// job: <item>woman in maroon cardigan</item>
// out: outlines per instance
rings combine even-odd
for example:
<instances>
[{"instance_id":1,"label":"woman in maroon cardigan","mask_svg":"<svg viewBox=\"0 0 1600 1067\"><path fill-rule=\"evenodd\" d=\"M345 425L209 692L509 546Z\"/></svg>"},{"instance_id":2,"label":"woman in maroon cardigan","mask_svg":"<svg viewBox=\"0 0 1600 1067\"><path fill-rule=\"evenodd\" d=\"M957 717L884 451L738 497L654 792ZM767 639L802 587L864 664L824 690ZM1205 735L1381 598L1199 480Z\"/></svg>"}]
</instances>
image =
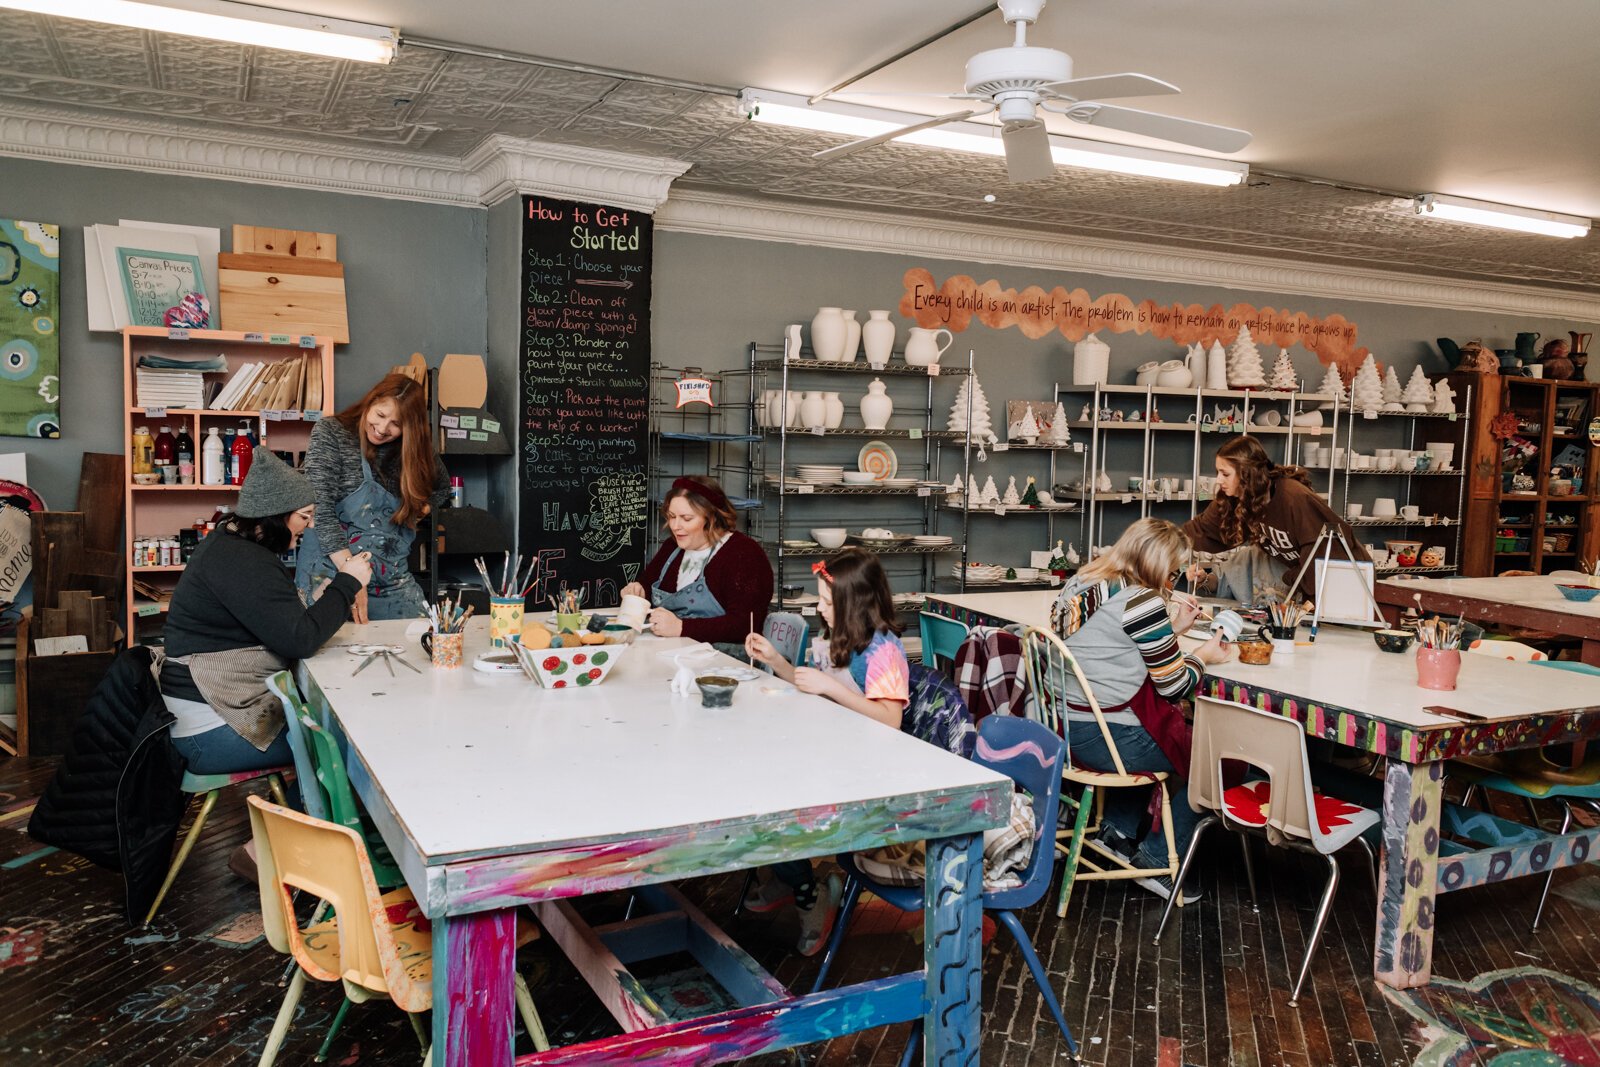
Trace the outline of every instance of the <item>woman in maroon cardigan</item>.
<instances>
[{"instance_id":1,"label":"woman in maroon cardigan","mask_svg":"<svg viewBox=\"0 0 1600 1067\"><path fill-rule=\"evenodd\" d=\"M709 643L742 646L747 633L760 633L773 593L773 572L765 551L757 542L734 528L738 517L716 479L694 476L675 479L663 505L663 519L671 535L647 566L640 582L629 583L621 593L648 597L654 606L648 617L652 633L664 637L682 636Z\"/></svg>"}]
</instances>

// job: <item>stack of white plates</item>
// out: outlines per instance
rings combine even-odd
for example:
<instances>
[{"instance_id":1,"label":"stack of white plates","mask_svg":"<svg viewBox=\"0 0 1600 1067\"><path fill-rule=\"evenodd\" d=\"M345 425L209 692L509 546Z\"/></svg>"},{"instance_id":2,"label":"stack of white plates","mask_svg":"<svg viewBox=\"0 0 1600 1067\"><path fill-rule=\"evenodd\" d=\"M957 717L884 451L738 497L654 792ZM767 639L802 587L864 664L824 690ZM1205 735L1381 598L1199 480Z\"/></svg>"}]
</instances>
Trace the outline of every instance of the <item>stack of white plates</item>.
<instances>
[{"instance_id":1,"label":"stack of white plates","mask_svg":"<svg viewBox=\"0 0 1600 1067\"><path fill-rule=\"evenodd\" d=\"M965 570L965 575L967 583L989 583L1001 581L1004 577L1006 568L1002 566L988 565L978 563L968 564ZM952 568L952 576L958 579L962 577L962 568L960 564L954 564Z\"/></svg>"},{"instance_id":2,"label":"stack of white plates","mask_svg":"<svg viewBox=\"0 0 1600 1067\"><path fill-rule=\"evenodd\" d=\"M917 485L917 479L896 477L892 478L882 479L878 484L887 488L910 488Z\"/></svg>"},{"instance_id":3,"label":"stack of white plates","mask_svg":"<svg viewBox=\"0 0 1600 1067\"><path fill-rule=\"evenodd\" d=\"M843 470L842 466L813 465L796 465L796 480L820 485L837 484L842 480Z\"/></svg>"},{"instance_id":4,"label":"stack of white plates","mask_svg":"<svg viewBox=\"0 0 1600 1067\"><path fill-rule=\"evenodd\" d=\"M945 535L913 535L912 544L925 547L945 547L953 544L953 538Z\"/></svg>"}]
</instances>

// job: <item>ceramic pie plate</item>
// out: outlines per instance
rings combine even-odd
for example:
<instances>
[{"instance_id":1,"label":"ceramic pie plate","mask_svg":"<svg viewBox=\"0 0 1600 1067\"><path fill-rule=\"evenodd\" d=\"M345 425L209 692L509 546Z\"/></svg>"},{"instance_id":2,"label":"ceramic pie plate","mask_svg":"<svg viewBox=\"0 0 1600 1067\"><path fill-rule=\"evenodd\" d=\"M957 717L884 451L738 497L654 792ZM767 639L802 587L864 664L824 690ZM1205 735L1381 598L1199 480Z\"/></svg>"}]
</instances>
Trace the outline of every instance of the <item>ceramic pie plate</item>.
<instances>
[{"instance_id":1,"label":"ceramic pie plate","mask_svg":"<svg viewBox=\"0 0 1600 1067\"><path fill-rule=\"evenodd\" d=\"M879 483L894 477L898 474L898 456L887 442L880 440L872 440L863 446L858 454L858 470L871 473Z\"/></svg>"}]
</instances>

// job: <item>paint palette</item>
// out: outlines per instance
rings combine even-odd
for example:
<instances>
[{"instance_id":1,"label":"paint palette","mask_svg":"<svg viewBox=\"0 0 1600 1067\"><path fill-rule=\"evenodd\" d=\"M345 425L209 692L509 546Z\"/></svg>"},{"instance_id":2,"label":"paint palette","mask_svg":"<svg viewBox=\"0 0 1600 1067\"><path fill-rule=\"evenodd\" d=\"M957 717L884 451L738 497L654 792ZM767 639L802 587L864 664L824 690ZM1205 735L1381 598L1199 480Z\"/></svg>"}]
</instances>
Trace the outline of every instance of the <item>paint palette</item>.
<instances>
[{"instance_id":1,"label":"paint palette","mask_svg":"<svg viewBox=\"0 0 1600 1067\"><path fill-rule=\"evenodd\" d=\"M602 683L631 646L627 644L597 644L563 648L531 649L514 642L508 647L514 650L523 671L544 689L573 689L590 687Z\"/></svg>"}]
</instances>

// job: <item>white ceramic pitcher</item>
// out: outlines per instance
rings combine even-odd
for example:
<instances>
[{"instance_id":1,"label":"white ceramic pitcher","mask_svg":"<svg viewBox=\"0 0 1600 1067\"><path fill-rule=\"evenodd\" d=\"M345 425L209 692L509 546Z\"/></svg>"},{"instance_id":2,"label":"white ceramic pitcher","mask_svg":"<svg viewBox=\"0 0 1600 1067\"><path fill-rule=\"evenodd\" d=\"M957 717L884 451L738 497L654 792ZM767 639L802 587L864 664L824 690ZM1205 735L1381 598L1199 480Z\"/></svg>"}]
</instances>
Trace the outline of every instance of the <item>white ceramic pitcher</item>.
<instances>
[{"instance_id":1,"label":"white ceramic pitcher","mask_svg":"<svg viewBox=\"0 0 1600 1067\"><path fill-rule=\"evenodd\" d=\"M925 366L938 363L943 354L953 343L953 332L945 328L929 329L918 327L910 327L904 355L905 362L910 365ZM942 346L938 345L935 337L939 334L945 334L947 339Z\"/></svg>"}]
</instances>

